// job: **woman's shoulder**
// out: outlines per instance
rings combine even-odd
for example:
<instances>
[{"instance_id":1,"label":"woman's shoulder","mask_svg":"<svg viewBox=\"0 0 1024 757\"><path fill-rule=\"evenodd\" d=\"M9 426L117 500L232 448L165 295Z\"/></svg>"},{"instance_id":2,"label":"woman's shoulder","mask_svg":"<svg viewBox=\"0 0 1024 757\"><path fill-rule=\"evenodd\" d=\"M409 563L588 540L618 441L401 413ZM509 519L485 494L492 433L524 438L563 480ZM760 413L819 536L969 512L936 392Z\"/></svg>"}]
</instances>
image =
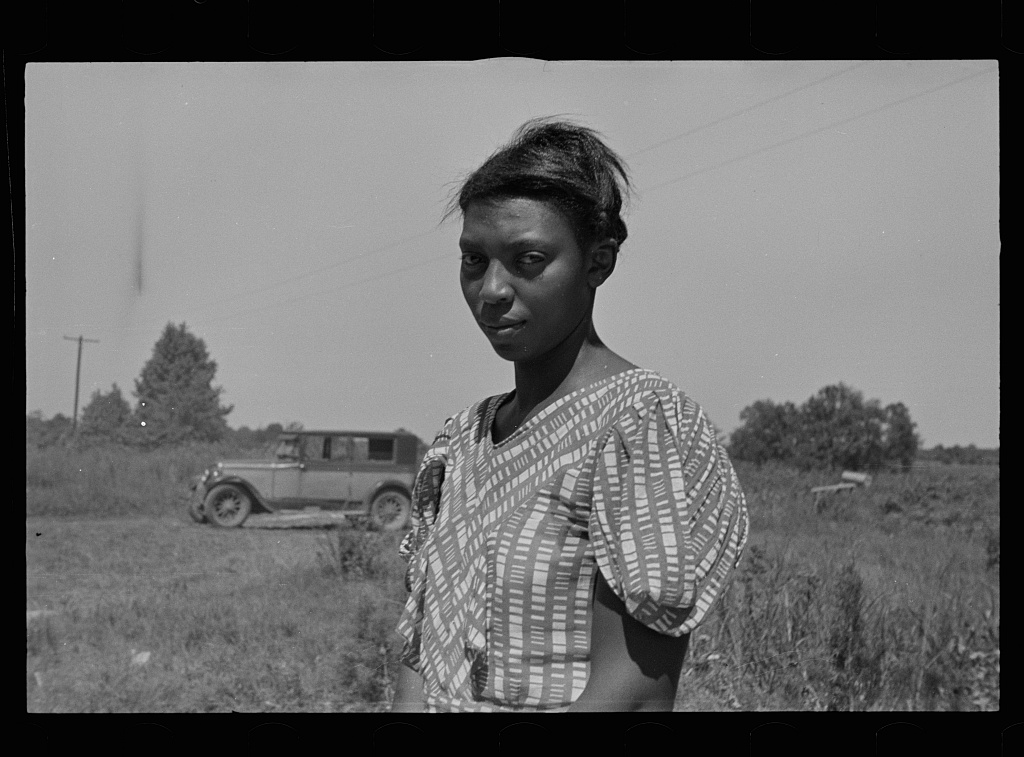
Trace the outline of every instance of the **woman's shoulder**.
<instances>
[{"instance_id":1,"label":"woman's shoulder","mask_svg":"<svg viewBox=\"0 0 1024 757\"><path fill-rule=\"evenodd\" d=\"M655 406L696 404L686 393L673 382L656 371L643 368L637 368L620 374L616 393L618 401L616 404L624 409L629 408L636 409Z\"/></svg>"},{"instance_id":2,"label":"woman's shoulder","mask_svg":"<svg viewBox=\"0 0 1024 757\"><path fill-rule=\"evenodd\" d=\"M611 420L618 425L638 430L652 421L662 422L678 435L702 431L711 425L699 403L672 381L653 370L639 368L630 372L620 387L619 400L612 409L614 416Z\"/></svg>"},{"instance_id":3,"label":"woman's shoulder","mask_svg":"<svg viewBox=\"0 0 1024 757\"><path fill-rule=\"evenodd\" d=\"M488 418L508 393L486 397L471 404L453 415L449 416L436 436L432 446L436 446L440 443L449 444L470 434L479 434L480 430L486 427Z\"/></svg>"}]
</instances>

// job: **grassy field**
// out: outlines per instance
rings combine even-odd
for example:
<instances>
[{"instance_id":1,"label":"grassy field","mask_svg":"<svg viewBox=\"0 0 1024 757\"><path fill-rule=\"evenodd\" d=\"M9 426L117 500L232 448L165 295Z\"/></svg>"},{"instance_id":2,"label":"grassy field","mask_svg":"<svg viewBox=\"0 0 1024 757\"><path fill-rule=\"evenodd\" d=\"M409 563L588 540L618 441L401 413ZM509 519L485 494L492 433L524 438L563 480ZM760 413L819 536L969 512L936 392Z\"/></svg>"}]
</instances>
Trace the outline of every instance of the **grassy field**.
<instances>
[{"instance_id":1,"label":"grassy field","mask_svg":"<svg viewBox=\"0 0 1024 757\"><path fill-rule=\"evenodd\" d=\"M30 712L386 711L399 643L392 632L405 596L396 536L353 528L280 528L270 519L256 519L231 532L191 523L178 500L189 478L217 457L239 452L205 448L147 453L109 450L27 450L27 707ZM905 474L880 474L869 488L834 497L817 513L808 489L838 476L738 466L752 512L752 537L741 569L718 611L694 634L677 701L677 710L998 710L999 706L999 471L991 466L933 466Z\"/></svg>"},{"instance_id":2,"label":"grassy field","mask_svg":"<svg viewBox=\"0 0 1024 757\"><path fill-rule=\"evenodd\" d=\"M998 467L933 467L907 474L881 474L869 488L833 497L821 514L816 511L808 488L836 480L823 474L802 475L788 470L739 468L753 518L748 554L718 613L695 634L684 681L694 681L697 692L712 690L738 710L993 710L999 707L999 489ZM687 686L680 686L680 701L687 702Z\"/></svg>"},{"instance_id":3,"label":"grassy field","mask_svg":"<svg viewBox=\"0 0 1024 757\"><path fill-rule=\"evenodd\" d=\"M399 563L394 554L394 539L361 531L345 565L335 558L338 535L317 529L245 528L228 532L174 518L28 519L28 611L50 610L28 620L27 697L30 712L261 712L284 711L326 712L380 709L388 698L394 641L391 631L404 594L391 568ZM354 563L371 545L376 557Z\"/></svg>"}]
</instances>

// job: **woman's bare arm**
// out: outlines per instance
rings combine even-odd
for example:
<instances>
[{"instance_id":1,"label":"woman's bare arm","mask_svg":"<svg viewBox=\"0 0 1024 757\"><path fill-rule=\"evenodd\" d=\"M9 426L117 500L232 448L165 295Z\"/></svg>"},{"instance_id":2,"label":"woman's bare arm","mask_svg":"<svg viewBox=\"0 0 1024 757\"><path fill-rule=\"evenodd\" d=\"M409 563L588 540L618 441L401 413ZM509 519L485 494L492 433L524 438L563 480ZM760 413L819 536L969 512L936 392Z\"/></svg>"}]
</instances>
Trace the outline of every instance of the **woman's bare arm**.
<instances>
[{"instance_id":1,"label":"woman's bare arm","mask_svg":"<svg viewBox=\"0 0 1024 757\"><path fill-rule=\"evenodd\" d=\"M690 636L670 637L651 630L628 614L623 604L598 572L592 617L591 642L591 667L586 689L568 711L672 711L682 665Z\"/></svg>"},{"instance_id":2,"label":"woman's bare arm","mask_svg":"<svg viewBox=\"0 0 1024 757\"><path fill-rule=\"evenodd\" d=\"M424 708L423 693L423 680L419 674L405 664L401 664L397 673L396 691L390 711L394 713L406 713L423 712Z\"/></svg>"}]
</instances>

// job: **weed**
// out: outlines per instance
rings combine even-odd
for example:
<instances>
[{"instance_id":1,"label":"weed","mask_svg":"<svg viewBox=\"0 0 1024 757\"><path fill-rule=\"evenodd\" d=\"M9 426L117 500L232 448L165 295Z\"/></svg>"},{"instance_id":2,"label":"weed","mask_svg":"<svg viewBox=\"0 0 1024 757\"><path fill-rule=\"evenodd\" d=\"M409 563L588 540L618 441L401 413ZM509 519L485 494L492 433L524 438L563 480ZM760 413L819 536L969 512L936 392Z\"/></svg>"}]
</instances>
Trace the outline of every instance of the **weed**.
<instances>
[{"instance_id":1,"label":"weed","mask_svg":"<svg viewBox=\"0 0 1024 757\"><path fill-rule=\"evenodd\" d=\"M986 571L993 570L998 570L1000 561L1000 538L998 530L996 531L989 531L986 535Z\"/></svg>"},{"instance_id":2,"label":"weed","mask_svg":"<svg viewBox=\"0 0 1024 757\"><path fill-rule=\"evenodd\" d=\"M868 619L866 615L866 600L863 581L853 563L849 562L842 567L833 584L833 607L830 619L828 642L832 672L827 710L857 710L861 704L869 705L877 699L882 675L881 669L884 645L871 644L868 635Z\"/></svg>"},{"instance_id":3,"label":"weed","mask_svg":"<svg viewBox=\"0 0 1024 757\"><path fill-rule=\"evenodd\" d=\"M400 574L402 567L397 555L398 539L393 533L380 531L367 524L332 529L323 537L318 554L318 561L325 575L357 580L386 580Z\"/></svg>"}]
</instances>

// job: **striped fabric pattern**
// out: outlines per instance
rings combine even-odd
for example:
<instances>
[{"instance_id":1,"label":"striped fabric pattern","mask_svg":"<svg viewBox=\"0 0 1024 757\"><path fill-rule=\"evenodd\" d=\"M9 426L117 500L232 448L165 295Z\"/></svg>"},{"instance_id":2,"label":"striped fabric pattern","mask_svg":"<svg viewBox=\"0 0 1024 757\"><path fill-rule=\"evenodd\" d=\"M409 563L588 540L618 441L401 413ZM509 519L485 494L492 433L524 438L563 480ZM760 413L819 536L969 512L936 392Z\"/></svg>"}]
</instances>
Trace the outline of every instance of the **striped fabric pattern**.
<instances>
[{"instance_id":1,"label":"striped fabric pattern","mask_svg":"<svg viewBox=\"0 0 1024 757\"><path fill-rule=\"evenodd\" d=\"M498 445L491 438L494 415L508 394L487 398L448 420L425 456L413 490L415 526L400 548L409 563L406 579L409 595L398 629L405 641L403 659L423 676L427 711L483 711L564 710L583 692L588 676L592 593L598 569L634 618L660 633L677 636L689 633L705 618L740 558L749 531L745 502L733 469L700 407L668 381L651 371L635 368L572 393L550 404Z\"/></svg>"}]
</instances>

